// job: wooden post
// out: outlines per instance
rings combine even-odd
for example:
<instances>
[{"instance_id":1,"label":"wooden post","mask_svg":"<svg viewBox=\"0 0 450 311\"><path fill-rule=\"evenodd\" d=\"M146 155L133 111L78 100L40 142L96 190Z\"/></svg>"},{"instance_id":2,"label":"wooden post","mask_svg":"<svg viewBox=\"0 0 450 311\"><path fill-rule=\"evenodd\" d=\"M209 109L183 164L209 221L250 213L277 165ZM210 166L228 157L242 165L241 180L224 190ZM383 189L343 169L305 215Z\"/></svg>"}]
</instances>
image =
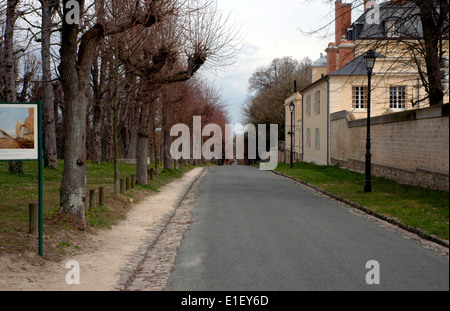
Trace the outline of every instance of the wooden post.
<instances>
[{"instance_id":1,"label":"wooden post","mask_svg":"<svg viewBox=\"0 0 450 311\"><path fill-rule=\"evenodd\" d=\"M149 178L152 182L153 181L154 169L152 168L150 168L149 173Z\"/></svg>"},{"instance_id":2,"label":"wooden post","mask_svg":"<svg viewBox=\"0 0 450 311\"><path fill-rule=\"evenodd\" d=\"M90 196L89 207L92 208L96 208L96 190L90 190Z\"/></svg>"},{"instance_id":3,"label":"wooden post","mask_svg":"<svg viewBox=\"0 0 450 311\"><path fill-rule=\"evenodd\" d=\"M38 236L38 204L36 203L30 203L29 206L29 233L33 235L34 236Z\"/></svg>"},{"instance_id":4,"label":"wooden post","mask_svg":"<svg viewBox=\"0 0 450 311\"><path fill-rule=\"evenodd\" d=\"M126 189L127 191L130 190L130 176L126 176Z\"/></svg>"},{"instance_id":5,"label":"wooden post","mask_svg":"<svg viewBox=\"0 0 450 311\"><path fill-rule=\"evenodd\" d=\"M120 179L120 193L124 193L125 191L125 179Z\"/></svg>"},{"instance_id":6,"label":"wooden post","mask_svg":"<svg viewBox=\"0 0 450 311\"><path fill-rule=\"evenodd\" d=\"M99 206L105 206L105 200L104 191L104 187L100 187L99 190Z\"/></svg>"},{"instance_id":7,"label":"wooden post","mask_svg":"<svg viewBox=\"0 0 450 311\"><path fill-rule=\"evenodd\" d=\"M136 175L132 174L131 177L131 188L133 189L135 188L136 180Z\"/></svg>"}]
</instances>

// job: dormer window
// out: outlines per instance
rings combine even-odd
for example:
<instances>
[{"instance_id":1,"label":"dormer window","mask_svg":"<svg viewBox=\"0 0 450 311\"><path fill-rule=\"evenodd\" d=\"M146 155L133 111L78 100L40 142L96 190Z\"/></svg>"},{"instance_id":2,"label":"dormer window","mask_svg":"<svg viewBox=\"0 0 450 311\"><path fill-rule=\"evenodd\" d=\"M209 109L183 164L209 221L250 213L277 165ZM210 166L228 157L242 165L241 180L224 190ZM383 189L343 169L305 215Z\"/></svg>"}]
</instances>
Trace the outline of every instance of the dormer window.
<instances>
[{"instance_id":1,"label":"dormer window","mask_svg":"<svg viewBox=\"0 0 450 311\"><path fill-rule=\"evenodd\" d=\"M400 25L399 21L395 19L391 19L391 20L386 21L385 25L386 27L386 33L388 38L396 38L400 36Z\"/></svg>"}]
</instances>

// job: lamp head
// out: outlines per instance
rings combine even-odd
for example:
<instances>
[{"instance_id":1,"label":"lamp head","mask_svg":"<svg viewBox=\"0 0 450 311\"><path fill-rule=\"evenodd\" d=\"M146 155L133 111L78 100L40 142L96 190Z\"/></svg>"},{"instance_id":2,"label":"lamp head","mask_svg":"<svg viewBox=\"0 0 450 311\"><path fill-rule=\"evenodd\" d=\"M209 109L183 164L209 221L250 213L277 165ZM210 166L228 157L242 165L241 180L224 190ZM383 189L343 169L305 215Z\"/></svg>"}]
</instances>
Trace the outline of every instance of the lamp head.
<instances>
[{"instance_id":1,"label":"lamp head","mask_svg":"<svg viewBox=\"0 0 450 311\"><path fill-rule=\"evenodd\" d=\"M289 106L290 111L293 112L295 108L295 106L294 102L291 102Z\"/></svg>"},{"instance_id":2,"label":"lamp head","mask_svg":"<svg viewBox=\"0 0 450 311\"><path fill-rule=\"evenodd\" d=\"M365 55L364 57L366 60L367 71L371 73L374 67L377 56L377 55L373 50L369 50Z\"/></svg>"}]
</instances>

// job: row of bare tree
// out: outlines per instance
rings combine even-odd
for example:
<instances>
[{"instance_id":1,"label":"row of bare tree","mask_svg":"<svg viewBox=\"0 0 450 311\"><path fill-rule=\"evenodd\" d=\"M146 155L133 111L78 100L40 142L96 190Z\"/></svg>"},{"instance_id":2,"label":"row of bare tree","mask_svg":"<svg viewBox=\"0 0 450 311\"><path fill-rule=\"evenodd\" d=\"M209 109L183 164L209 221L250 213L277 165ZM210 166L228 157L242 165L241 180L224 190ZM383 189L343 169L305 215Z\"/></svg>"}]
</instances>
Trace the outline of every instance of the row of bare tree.
<instances>
[{"instance_id":1,"label":"row of bare tree","mask_svg":"<svg viewBox=\"0 0 450 311\"><path fill-rule=\"evenodd\" d=\"M310 58L306 57L299 61L291 57L275 58L268 66L259 68L250 76L248 88L249 94L247 101L242 107L242 113L245 119L244 124L279 124L279 139L284 141L285 129L285 119L284 100L294 92L294 80L299 90L308 85L311 81L311 76L312 62Z\"/></svg>"},{"instance_id":2,"label":"row of bare tree","mask_svg":"<svg viewBox=\"0 0 450 311\"><path fill-rule=\"evenodd\" d=\"M231 64L239 50L238 33L217 8L214 0L99 0L91 1L77 0L8 0L0 9L2 30L0 78L0 100L10 102L43 100L44 160L47 166L58 168L58 158L64 158L64 168L60 191L61 212L71 214L85 221L84 209L86 197L86 162L90 160L100 164L102 160L115 161L115 192L119 190L118 157L135 158L137 162L137 183L148 184L147 161L150 156L156 163L161 153L166 169L171 165L169 150L171 141L170 128L177 123L192 124L192 116L202 116L202 122L223 125L228 122L226 108L217 89L196 73L202 67L214 68Z\"/></svg>"}]
</instances>

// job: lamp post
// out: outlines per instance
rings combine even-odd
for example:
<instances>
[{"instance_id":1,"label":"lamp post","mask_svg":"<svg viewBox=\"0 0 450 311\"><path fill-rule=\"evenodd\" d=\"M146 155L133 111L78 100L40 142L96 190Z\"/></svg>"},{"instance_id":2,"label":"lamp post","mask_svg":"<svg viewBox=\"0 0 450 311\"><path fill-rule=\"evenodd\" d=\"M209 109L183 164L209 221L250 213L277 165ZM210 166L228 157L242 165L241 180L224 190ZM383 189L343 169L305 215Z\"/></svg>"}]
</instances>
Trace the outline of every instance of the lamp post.
<instances>
[{"instance_id":1,"label":"lamp post","mask_svg":"<svg viewBox=\"0 0 450 311\"><path fill-rule=\"evenodd\" d=\"M369 50L364 57L366 59L366 63L368 76L368 83L367 106L367 130L366 143L365 166L365 175L364 188L364 192L369 193L367 192L372 192L371 175L371 136L370 127L371 123L370 119L371 107L371 79L375 62L377 57L376 53L372 50Z\"/></svg>"},{"instance_id":2,"label":"lamp post","mask_svg":"<svg viewBox=\"0 0 450 311\"><path fill-rule=\"evenodd\" d=\"M291 136L291 140L290 157L290 168L293 168L293 139L294 135L293 122L293 114L295 107L295 106L294 102L291 102L289 106L290 111L291 115L291 130L288 134Z\"/></svg>"}]
</instances>

